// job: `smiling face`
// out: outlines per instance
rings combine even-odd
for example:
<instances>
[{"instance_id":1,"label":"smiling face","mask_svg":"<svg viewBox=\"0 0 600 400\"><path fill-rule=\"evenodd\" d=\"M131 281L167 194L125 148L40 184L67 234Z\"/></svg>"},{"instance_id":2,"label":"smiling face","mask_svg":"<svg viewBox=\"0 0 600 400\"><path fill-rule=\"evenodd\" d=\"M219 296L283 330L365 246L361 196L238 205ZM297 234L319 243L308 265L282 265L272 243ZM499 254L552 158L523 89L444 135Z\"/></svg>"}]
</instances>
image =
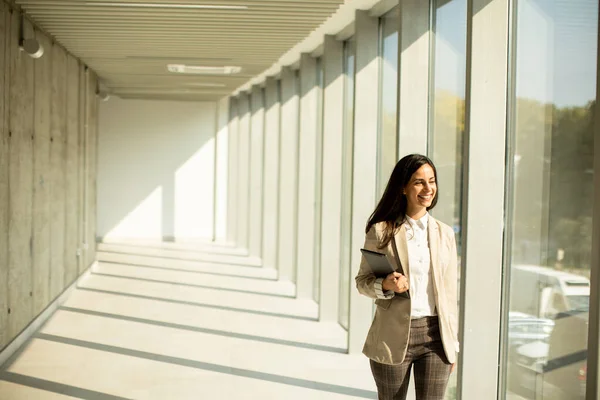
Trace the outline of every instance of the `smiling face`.
<instances>
[{"instance_id":1,"label":"smiling face","mask_svg":"<svg viewBox=\"0 0 600 400\"><path fill-rule=\"evenodd\" d=\"M431 205L437 193L436 177L433 168L428 164L424 164L413 174L404 189L404 193L407 199L408 206L407 209L407 214L412 218L417 219L424 215L427 210Z\"/></svg>"}]
</instances>

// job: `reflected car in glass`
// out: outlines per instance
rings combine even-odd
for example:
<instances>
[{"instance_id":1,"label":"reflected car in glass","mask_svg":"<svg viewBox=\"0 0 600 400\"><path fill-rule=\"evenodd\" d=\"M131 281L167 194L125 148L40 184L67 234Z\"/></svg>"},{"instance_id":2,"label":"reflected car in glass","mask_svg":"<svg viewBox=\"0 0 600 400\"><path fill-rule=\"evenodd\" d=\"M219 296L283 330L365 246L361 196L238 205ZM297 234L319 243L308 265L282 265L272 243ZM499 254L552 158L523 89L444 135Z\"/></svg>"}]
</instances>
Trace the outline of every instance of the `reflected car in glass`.
<instances>
[{"instance_id":1,"label":"reflected car in glass","mask_svg":"<svg viewBox=\"0 0 600 400\"><path fill-rule=\"evenodd\" d=\"M513 330L517 332L509 358L509 366L508 389L526 399L561 400L583 400L585 396L587 373L587 341L588 315L587 311L574 310L557 314L555 320L547 323L535 318L531 318L521 313L513 313ZM535 340L533 334L524 340L518 340L523 325L528 323L532 325L531 330L537 332L539 336ZM540 333L549 329L549 334ZM540 323L539 327L533 327L536 323Z\"/></svg>"},{"instance_id":2,"label":"reflected car in glass","mask_svg":"<svg viewBox=\"0 0 600 400\"><path fill-rule=\"evenodd\" d=\"M553 269L548 267L535 265L514 265L511 271L511 311L520 312L542 318L548 318L553 319L559 313L575 310L585 310L589 309L590 281L586 277Z\"/></svg>"},{"instance_id":3,"label":"reflected car in glass","mask_svg":"<svg viewBox=\"0 0 600 400\"><path fill-rule=\"evenodd\" d=\"M514 349L528 343L537 342L547 342L554 327L554 321L546 318L538 318L534 316L519 312L510 312L509 316L508 343L509 349Z\"/></svg>"}]
</instances>

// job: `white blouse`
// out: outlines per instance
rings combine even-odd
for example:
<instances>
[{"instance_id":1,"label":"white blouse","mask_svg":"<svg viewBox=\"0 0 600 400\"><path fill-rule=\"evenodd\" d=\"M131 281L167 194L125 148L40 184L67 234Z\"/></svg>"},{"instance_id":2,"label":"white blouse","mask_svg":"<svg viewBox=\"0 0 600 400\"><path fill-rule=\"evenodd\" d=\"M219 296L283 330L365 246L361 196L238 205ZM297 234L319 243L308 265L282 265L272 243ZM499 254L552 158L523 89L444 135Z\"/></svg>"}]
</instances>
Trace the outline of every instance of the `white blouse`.
<instances>
[{"instance_id":1,"label":"white blouse","mask_svg":"<svg viewBox=\"0 0 600 400\"><path fill-rule=\"evenodd\" d=\"M416 221L407 216L406 236L408 248L409 275L410 281L409 291L411 296L411 319L437 315L435 302L428 233L429 214L427 213Z\"/></svg>"}]
</instances>

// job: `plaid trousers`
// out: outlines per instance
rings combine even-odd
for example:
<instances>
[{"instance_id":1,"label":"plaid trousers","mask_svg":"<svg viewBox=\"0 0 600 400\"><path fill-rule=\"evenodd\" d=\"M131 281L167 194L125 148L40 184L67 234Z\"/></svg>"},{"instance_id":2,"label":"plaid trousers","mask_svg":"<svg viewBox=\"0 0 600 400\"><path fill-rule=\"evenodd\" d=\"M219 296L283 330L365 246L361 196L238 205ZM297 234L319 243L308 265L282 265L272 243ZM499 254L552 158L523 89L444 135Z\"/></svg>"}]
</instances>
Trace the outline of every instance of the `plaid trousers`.
<instances>
[{"instance_id":1,"label":"plaid trousers","mask_svg":"<svg viewBox=\"0 0 600 400\"><path fill-rule=\"evenodd\" d=\"M451 364L447 361L441 340L438 317L415 318L411 323L409 343L405 359L401 364L395 365L383 364L370 360L371 368L376 383L379 400L406 400L411 370L414 365L414 377L417 400L444 400L445 393L451 370Z\"/></svg>"}]
</instances>

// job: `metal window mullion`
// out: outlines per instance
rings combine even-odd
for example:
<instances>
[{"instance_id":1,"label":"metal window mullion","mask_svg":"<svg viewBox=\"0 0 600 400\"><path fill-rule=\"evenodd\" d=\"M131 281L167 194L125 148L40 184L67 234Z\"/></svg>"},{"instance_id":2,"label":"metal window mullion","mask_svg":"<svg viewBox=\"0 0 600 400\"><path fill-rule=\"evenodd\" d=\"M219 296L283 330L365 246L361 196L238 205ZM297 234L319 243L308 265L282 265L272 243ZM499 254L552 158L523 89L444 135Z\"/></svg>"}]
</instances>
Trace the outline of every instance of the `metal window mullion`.
<instances>
[{"instance_id":1,"label":"metal window mullion","mask_svg":"<svg viewBox=\"0 0 600 400\"><path fill-rule=\"evenodd\" d=\"M597 244L592 246L591 269L590 285L591 284L590 298L588 344L588 355L586 395L586 400L600 400L600 374L599 370L600 356L600 247L600 205L600 113L596 112L594 124L594 197L592 243ZM598 107L598 98L600 95L600 33L599 31L598 38L596 89L596 107Z\"/></svg>"},{"instance_id":2,"label":"metal window mullion","mask_svg":"<svg viewBox=\"0 0 600 400\"><path fill-rule=\"evenodd\" d=\"M506 140L505 183L506 187L504 200L505 204L505 226L510 227L514 218L514 192L515 184L514 157L516 153L516 63L517 50L516 0L509 0L508 41L507 64L508 68L507 81L507 98L506 119L507 133ZM506 396L507 386L507 370L504 366L508 366L508 325L510 305L511 259L514 230L509 228L504 231L504 242L503 263L504 267L501 305L502 313L500 317L500 323L501 327L500 336L499 361L501 366L498 378L498 398L503 400Z\"/></svg>"}]
</instances>

